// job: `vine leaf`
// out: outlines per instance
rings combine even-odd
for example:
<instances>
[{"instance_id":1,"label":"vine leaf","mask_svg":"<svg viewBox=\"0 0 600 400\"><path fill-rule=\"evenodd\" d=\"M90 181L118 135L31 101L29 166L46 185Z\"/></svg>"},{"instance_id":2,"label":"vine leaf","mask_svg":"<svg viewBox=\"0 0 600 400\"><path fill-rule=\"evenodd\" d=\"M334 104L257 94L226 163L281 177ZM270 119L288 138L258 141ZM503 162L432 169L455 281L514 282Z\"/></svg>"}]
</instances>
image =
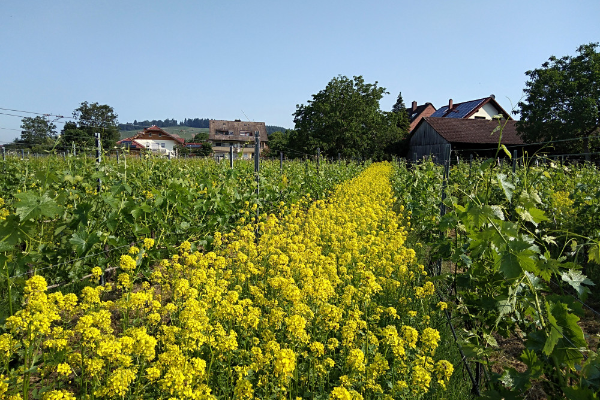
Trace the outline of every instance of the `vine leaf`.
<instances>
[{"instance_id":1,"label":"vine leaf","mask_svg":"<svg viewBox=\"0 0 600 400\"><path fill-rule=\"evenodd\" d=\"M544 211L534 207L530 207L528 210L520 206L516 208L516 211L522 220L528 222L532 223L537 227L540 222L549 220L545 215Z\"/></svg>"},{"instance_id":2,"label":"vine leaf","mask_svg":"<svg viewBox=\"0 0 600 400\"><path fill-rule=\"evenodd\" d=\"M572 269L562 273L561 276L562 280L566 282L574 288L578 293L580 299L584 300L591 292L589 288L583 285L595 286L595 284L583 274L579 271L573 270Z\"/></svg>"},{"instance_id":3,"label":"vine leaf","mask_svg":"<svg viewBox=\"0 0 600 400\"><path fill-rule=\"evenodd\" d=\"M596 243L590 247L589 251L588 260L590 262L595 262L596 264L600 264L600 242Z\"/></svg>"},{"instance_id":4,"label":"vine leaf","mask_svg":"<svg viewBox=\"0 0 600 400\"><path fill-rule=\"evenodd\" d=\"M548 216L547 218L544 211L534 207L532 207L527 210L533 219L534 224L536 225L544 221L549 221L549 220Z\"/></svg>"},{"instance_id":5,"label":"vine leaf","mask_svg":"<svg viewBox=\"0 0 600 400\"><path fill-rule=\"evenodd\" d=\"M507 279L513 279L518 277L522 272L522 270L516 255L512 253L507 251L500 254L496 261L496 266L503 274Z\"/></svg>"},{"instance_id":6,"label":"vine leaf","mask_svg":"<svg viewBox=\"0 0 600 400\"><path fill-rule=\"evenodd\" d=\"M579 349L587 347L583 332L577 323L580 318L569 312L566 304L559 302L551 304L550 308L553 324L552 331L558 330L554 326L555 323L560 329L561 334L559 343L554 349L553 354L558 358L559 362L564 363L573 368L583 360L583 356Z\"/></svg>"},{"instance_id":7,"label":"vine leaf","mask_svg":"<svg viewBox=\"0 0 600 400\"><path fill-rule=\"evenodd\" d=\"M15 195L20 201L16 203L16 214L20 216L21 221L37 218L41 216L45 216L51 218L61 212L60 206L46 194L38 196L30 192L15 194Z\"/></svg>"},{"instance_id":8,"label":"vine leaf","mask_svg":"<svg viewBox=\"0 0 600 400\"><path fill-rule=\"evenodd\" d=\"M515 186L507 180L507 176L504 174L497 174L497 176L498 182L504 193L508 201L511 202L513 193Z\"/></svg>"},{"instance_id":9,"label":"vine leaf","mask_svg":"<svg viewBox=\"0 0 600 400\"><path fill-rule=\"evenodd\" d=\"M0 252L5 252L10 251L14 249L14 245L12 245L8 243L5 241L0 241Z\"/></svg>"},{"instance_id":10,"label":"vine leaf","mask_svg":"<svg viewBox=\"0 0 600 400\"><path fill-rule=\"evenodd\" d=\"M552 275L554 274L558 275L559 273L560 262L556 260L551 258L549 254L547 254L547 257L540 258L536 263L536 272L538 276L539 276L547 282L551 279Z\"/></svg>"},{"instance_id":11,"label":"vine leaf","mask_svg":"<svg viewBox=\"0 0 600 400\"><path fill-rule=\"evenodd\" d=\"M553 314L552 316L551 308L548 302L546 302L546 306L548 313L548 317L549 331L547 334L546 340L542 351L548 356L552 353L560 338L563 337L563 331L562 327L558 326L557 320Z\"/></svg>"}]
</instances>

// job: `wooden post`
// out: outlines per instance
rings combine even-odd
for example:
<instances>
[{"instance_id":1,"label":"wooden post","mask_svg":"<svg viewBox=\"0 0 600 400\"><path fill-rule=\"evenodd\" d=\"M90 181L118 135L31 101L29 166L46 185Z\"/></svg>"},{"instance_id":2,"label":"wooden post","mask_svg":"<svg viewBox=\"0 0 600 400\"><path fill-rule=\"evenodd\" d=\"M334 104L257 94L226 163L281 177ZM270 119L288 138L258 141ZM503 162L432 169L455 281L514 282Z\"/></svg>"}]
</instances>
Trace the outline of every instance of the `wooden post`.
<instances>
[{"instance_id":1,"label":"wooden post","mask_svg":"<svg viewBox=\"0 0 600 400\"><path fill-rule=\"evenodd\" d=\"M230 148L229 159L230 157L230 167L232 170L234 166L233 159L234 152L233 151L233 145L231 145Z\"/></svg>"},{"instance_id":2,"label":"wooden post","mask_svg":"<svg viewBox=\"0 0 600 400\"><path fill-rule=\"evenodd\" d=\"M100 132L96 132L95 134L96 140L96 155L97 171L99 171L99 169L101 162L101 136ZM100 193L101 191L102 182L100 176L97 181L98 185L97 188L97 192Z\"/></svg>"},{"instance_id":3,"label":"wooden post","mask_svg":"<svg viewBox=\"0 0 600 400\"><path fill-rule=\"evenodd\" d=\"M320 160L320 149L318 146L317 151L317 156L316 154L317 159L316 162L317 172L319 172Z\"/></svg>"},{"instance_id":4,"label":"wooden post","mask_svg":"<svg viewBox=\"0 0 600 400\"><path fill-rule=\"evenodd\" d=\"M259 191L260 181L260 174L259 176L260 168L260 160L259 162L260 154L260 136L258 130L255 133L255 151L254 153L255 163L256 185L257 183L256 194L256 204L257 204L255 220L256 226L256 239L258 242L258 236L259 208L258 206L260 189Z\"/></svg>"}]
</instances>

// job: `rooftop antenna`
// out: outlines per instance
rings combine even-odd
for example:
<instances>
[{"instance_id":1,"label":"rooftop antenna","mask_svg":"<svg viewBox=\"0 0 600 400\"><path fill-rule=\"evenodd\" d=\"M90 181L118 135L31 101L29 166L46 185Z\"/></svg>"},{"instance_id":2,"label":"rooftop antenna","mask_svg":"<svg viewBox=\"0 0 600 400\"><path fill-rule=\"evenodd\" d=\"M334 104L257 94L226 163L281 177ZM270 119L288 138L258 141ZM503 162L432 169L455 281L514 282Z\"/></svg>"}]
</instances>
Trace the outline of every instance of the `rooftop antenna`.
<instances>
[{"instance_id":1,"label":"rooftop antenna","mask_svg":"<svg viewBox=\"0 0 600 400\"><path fill-rule=\"evenodd\" d=\"M241 110L244 115L248 121L252 120L245 114L243 110ZM253 119L252 122L255 122Z\"/></svg>"}]
</instances>

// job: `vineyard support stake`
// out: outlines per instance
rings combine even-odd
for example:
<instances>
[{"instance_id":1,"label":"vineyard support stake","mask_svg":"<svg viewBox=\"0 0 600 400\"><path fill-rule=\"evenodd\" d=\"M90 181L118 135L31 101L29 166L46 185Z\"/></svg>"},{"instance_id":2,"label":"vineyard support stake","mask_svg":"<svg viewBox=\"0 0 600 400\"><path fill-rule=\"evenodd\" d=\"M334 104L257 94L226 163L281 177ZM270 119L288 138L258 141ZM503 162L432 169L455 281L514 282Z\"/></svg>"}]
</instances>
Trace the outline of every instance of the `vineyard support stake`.
<instances>
[{"instance_id":1,"label":"vineyard support stake","mask_svg":"<svg viewBox=\"0 0 600 400\"><path fill-rule=\"evenodd\" d=\"M101 160L101 136L100 132L96 132L95 134L96 140L96 155L97 171L99 171ZM101 191L102 182L100 177L99 176L98 181L97 192L100 193Z\"/></svg>"}]
</instances>

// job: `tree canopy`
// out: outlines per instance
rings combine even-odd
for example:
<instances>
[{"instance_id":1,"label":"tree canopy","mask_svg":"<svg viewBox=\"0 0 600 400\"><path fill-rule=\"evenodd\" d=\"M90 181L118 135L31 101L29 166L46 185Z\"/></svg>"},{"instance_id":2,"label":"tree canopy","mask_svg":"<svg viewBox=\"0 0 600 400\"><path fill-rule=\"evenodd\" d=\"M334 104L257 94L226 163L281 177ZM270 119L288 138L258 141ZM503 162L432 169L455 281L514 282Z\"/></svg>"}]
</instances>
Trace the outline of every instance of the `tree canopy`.
<instances>
[{"instance_id":1,"label":"tree canopy","mask_svg":"<svg viewBox=\"0 0 600 400\"><path fill-rule=\"evenodd\" d=\"M407 111L402 96L401 92L400 92L395 103L392 108L392 112L396 114L398 119L397 122L397 127L403 132L409 132L410 128L410 123ZM403 152L407 150L407 143L398 142L395 147L396 153Z\"/></svg>"},{"instance_id":2,"label":"tree canopy","mask_svg":"<svg viewBox=\"0 0 600 400\"><path fill-rule=\"evenodd\" d=\"M290 131L285 131L276 131L270 134L269 137L268 147L269 147L268 151L264 152L262 156L269 157L279 157L281 151L291 157L295 157L289 154L288 150L290 145L289 142Z\"/></svg>"},{"instance_id":3,"label":"tree canopy","mask_svg":"<svg viewBox=\"0 0 600 400\"><path fill-rule=\"evenodd\" d=\"M105 149L113 147L120 137L117 116L111 106L84 101L73 113L73 118L77 120L76 126L69 125L70 134L80 138L79 143L84 144L93 143L96 131L101 133L102 144ZM68 136L62 138L67 146L70 144ZM67 134L67 124L65 124L64 134ZM82 131L86 135L81 135Z\"/></svg>"},{"instance_id":4,"label":"tree canopy","mask_svg":"<svg viewBox=\"0 0 600 400\"><path fill-rule=\"evenodd\" d=\"M73 143L77 148L81 148L92 147L94 144L94 137L90 136L85 130L79 129L77 123L73 122L66 122L61 132L61 143L60 148L65 149L70 149Z\"/></svg>"},{"instance_id":5,"label":"tree canopy","mask_svg":"<svg viewBox=\"0 0 600 400\"><path fill-rule=\"evenodd\" d=\"M377 81L373 84L365 82L362 76L356 76L350 79L345 76L339 76L332 79L323 90L313 96L306 105L297 105L294 115L295 130L290 132L288 140L290 146L302 153L314 154L318 147L325 156L336 157L339 152L345 158L355 157L381 159L391 152L391 146L405 138L408 131L398 127L400 113L387 112L381 111L379 103L384 94L389 94L385 88L378 86Z\"/></svg>"},{"instance_id":6,"label":"tree canopy","mask_svg":"<svg viewBox=\"0 0 600 400\"><path fill-rule=\"evenodd\" d=\"M600 133L600 55L597 42L579 46L576 56L552 57L539 68L525 72L529 79L524 90L525 100L518 103L521 120L517 122L517 128L524 141L530 143L536 142L557 141L551 145L559 151L573 152L585 152L588 156L594 147L598 147L600 143L597 137ZM569 140L576 138L582 140Z\"/></svg>"},{"instance_id":7,"label":"tree canopy","mask_svg":"<svg viewBox=\"0 0 600 400\"><path fill-rule=\"evenodd\" d=\"M56 125L42 116L37 116L35 117L23 117L21 125L21 132L20 139L15 140L15 144L31 148L38 147L36 148L50 147L56 136Z\"/></svg>"}]
</instances>

